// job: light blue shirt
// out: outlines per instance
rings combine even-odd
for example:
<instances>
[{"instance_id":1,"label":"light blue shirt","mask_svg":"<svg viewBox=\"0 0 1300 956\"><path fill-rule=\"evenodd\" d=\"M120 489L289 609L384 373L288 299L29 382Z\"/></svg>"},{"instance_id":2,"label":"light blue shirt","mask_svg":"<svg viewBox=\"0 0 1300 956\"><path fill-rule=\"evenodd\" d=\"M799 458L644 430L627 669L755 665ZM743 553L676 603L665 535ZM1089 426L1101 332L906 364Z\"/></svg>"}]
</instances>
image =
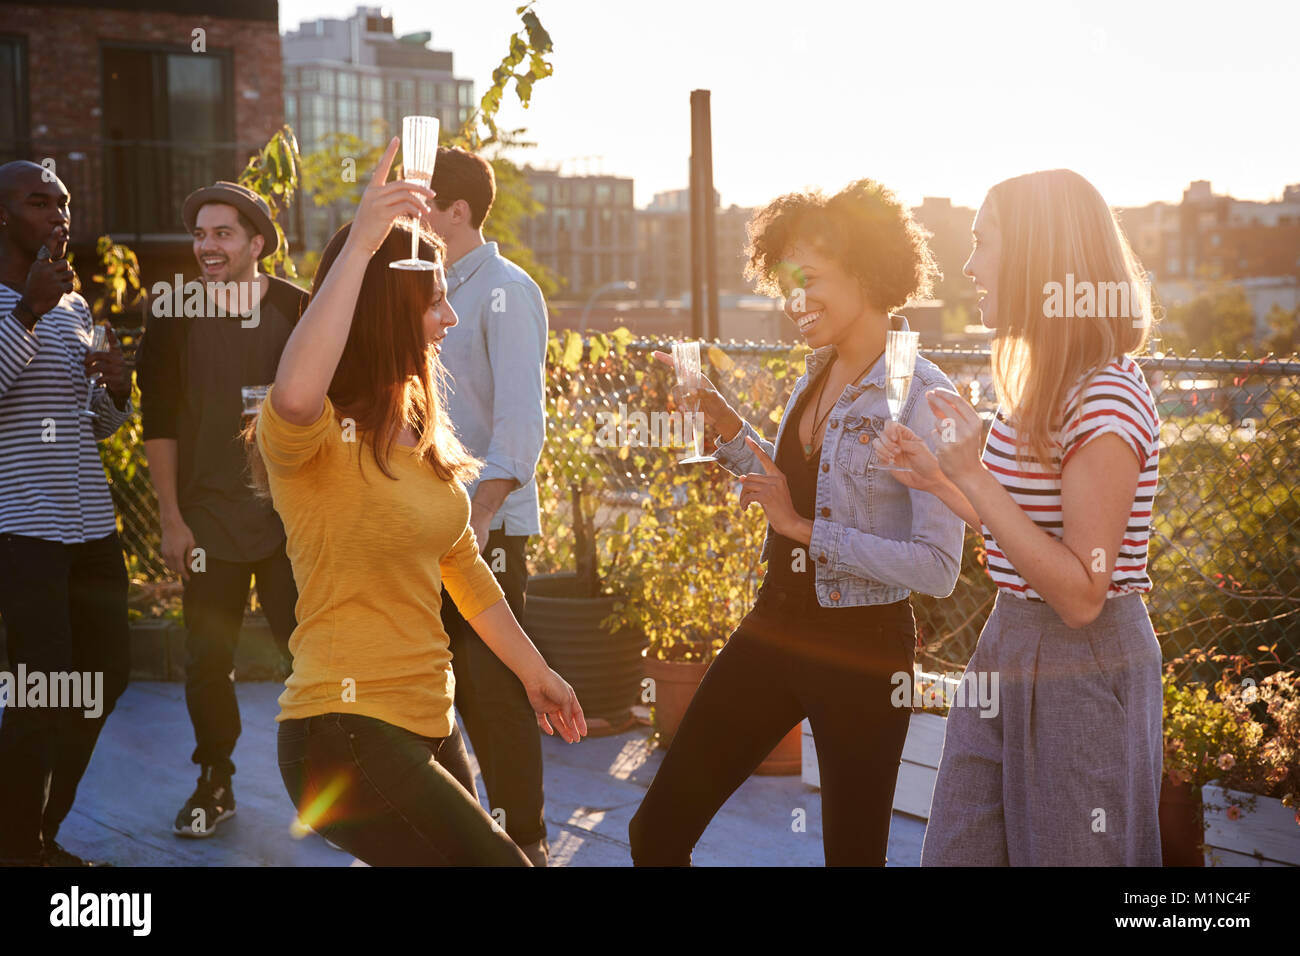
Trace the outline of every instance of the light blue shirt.
<instances>
[{"instance_id":1,"label":"light blue shirt","mask_svg":"<svg viewBox=\"0 0 1300 956\"><path fill-rule=\"evenodd\" d=\"M539 507L535 475L546 433L544 378L548 324L546 307L539 287L526 272L499 254L496 242L486 242L446 268L449 301L459 320L444 341L440 359L448 374L448 413L464 446L486 463L478 479L466 487L472 497L479 481L490 479L514 479L521 485L508 496L491 521L490 530L504 529L506 535L540 534Z\"/></svg>"}]
</instances>

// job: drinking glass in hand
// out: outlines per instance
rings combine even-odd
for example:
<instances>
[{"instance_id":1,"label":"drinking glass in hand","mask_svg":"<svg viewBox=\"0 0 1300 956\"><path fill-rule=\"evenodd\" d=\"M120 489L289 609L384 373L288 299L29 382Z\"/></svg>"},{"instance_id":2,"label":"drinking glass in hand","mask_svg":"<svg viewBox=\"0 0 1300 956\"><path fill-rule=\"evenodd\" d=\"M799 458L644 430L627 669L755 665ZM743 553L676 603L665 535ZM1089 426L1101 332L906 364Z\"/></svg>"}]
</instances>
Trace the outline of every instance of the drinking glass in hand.
<instances>
[{"instance_id":1,"label":"drinking glass in hand","mask_svg":"<svg viewBox=\"0 0 1300 956\"><path fill-rule=\"evenodd\" d=\"M918 353L919 333L912 331L888 330L885 353L886 373L886 398L892 420L898 422L909 392ZM872 462L869 467L894 471L912 471L905 467L882 465Z\"/></svg>"},{"instance_id":2,"label":"drinking glass in hand","mask_svg":"<svg viewBox=\"0 0 1300 956\"><path fill-rule=\"evenodd\" d=\"M702 384L700 342L673 342L673 357L678 383L683 390L698 391ZM679 463L699 463L717 461L716 455L704 455L704 431L701 411L701 399L697 396L689 415L683 413L683 433L688 426L691 433L693 454L679 460Z\"/></svg>"},{"instance_id":3,"label":"drinking glass in hand","mask_svg":"<svg viewBox=\"0 0 1300 956\"><path fill-rule=\"evenodd\" d=\"M92 326L91 337L88 350L92 352L105 352L109 349L107 337L107 330L105 326L96 324ZM84 408L80 410L80 416L91 419L99 419L99 414L91 410L91 408L101 376L97 372L90 376L87 400Z\"/></svg>"},{"instance_id":4,"label":"drinking glass in hand","mask_svg":"<svg viewBox=\"0 0 1300 956\"><path fill-rule=\"evenodd\" d=\"M269 389L269 385L261 385L257 386L241 386L242 408L242 426L247 427L257 415Z\"/></svg>"},{"instance_id":5,"label":"drinking glass in hand","mask_svg":"<svg viewBox=\"0 0 1300 956\"><path fill-rule=\"evenodd\" d=\"M437 156L439 128L439 121L436 117L416 115L403 116L402 146L403 166L403 180L429 187ZM415 219L406 220L412 231L411 258L391 262L389 268L426 271L435 269L435 263L419 259L420 220Z\"/></svg>"}]
</instances>

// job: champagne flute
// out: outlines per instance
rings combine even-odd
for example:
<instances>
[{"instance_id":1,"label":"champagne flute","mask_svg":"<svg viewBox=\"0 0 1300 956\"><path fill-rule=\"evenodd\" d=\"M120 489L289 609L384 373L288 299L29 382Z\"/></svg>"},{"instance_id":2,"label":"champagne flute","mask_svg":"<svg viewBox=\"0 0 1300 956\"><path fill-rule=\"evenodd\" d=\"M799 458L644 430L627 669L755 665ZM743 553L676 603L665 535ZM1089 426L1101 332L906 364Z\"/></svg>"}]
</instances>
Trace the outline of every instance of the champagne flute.
<instances>
[{"instance_id":1,"label":"champagne flute","mask_svg":"<svg viewBox=\"0 0 1300 956\"><path fill-rule=\"evenodd\" d=\"M886 374L886 399L892 420L897 422L908 396L914 373L919 344L919 332L890 329L887 333L885 354ZM912 471L907 467L880 465L870 462L869 467L883 470L900 471Z\"/></svg>"},{"instance_id":2,"label":"champagne flute","mask_svg":"<svg viewBox=\"0 0 1300 956\"><path fill-rule=\"evenodd\" d=\"M674 342L672 348L675 368L679 385L686 390L697 391L702 385L700 342ZM717 461L716 455L704 455L704 430L700 411L701 399L697 397L691 414L684 417L684 426L689 420L692 439L693 455L677 460L681 464Z\"/></svg>"},{"instance_id":3,"label":"champagne flute","mask_svg":"<svg viewBox=\"0 0 1300 956\"><path fill-rule=\"evenodd\" d=\"M439 120L433 116L412 115L403 117L402 147L403 163L403 181L430 186L437 155L439 128ZM419 217L407 220L412 229L411 258L390 262L390 268L427 271L435 269L435 263L419 259L420 222Z\"/></svg>"},{"instance_id":4,"label":"champagne flute","mask_svg":"<svg viewBox=\"0 0 1300 956\"><path fill-rule=\"evenodd\" d=\"M257 415L269 389L270 385L259 385L255 386L241 386L242 412L242 423L245 428Z\"/></svg>"},{"instance_id":5,"label":"champagne flute","mask_svg":"<svg viewBox=\"0 0 1300 956\"><path fill-rule=\"evenodd\" d=\"M94 324L91 331L91 338L88 348L89 352L105 352L109 350L106 326ZM80 416L97 421L99 414L90 410L101 377L99 373L95 373L90 376L87 400L84 408L80 410Z\"/></svg>"}]
</instances>

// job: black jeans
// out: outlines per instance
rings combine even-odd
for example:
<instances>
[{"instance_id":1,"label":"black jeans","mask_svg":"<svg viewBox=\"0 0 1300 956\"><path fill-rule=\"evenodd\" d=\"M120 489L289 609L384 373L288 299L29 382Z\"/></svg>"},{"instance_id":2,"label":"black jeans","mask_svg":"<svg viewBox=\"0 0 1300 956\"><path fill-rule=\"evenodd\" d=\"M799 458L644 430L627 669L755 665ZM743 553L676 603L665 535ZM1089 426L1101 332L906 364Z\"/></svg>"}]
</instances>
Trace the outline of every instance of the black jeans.
<instances>
[{"instance_id":1,"label":"black jeans","mask_svg":"<svg viewBox=\"0 0 1300 956\"><path fill-rule=\"evenodd\" d=\"M448 738L427 738L380 720L360 715L335 713L281 722L278 734L278 758L282 779L298 813L299 820L351 854L373 866L461 866L472 865L529 866L528 859L477 802L466 749L455 722Z\"/></svg>"},{"instance_id":2,"label":"black jeans","mask_svg":"<svg viewBox=\"0 0 1300 956\"><path fill-rule=\"evenodd\" d=\"M0 533L0 612L6 625L9 668L16 678L20 665L28 673L101 673L102 687L97 716L87 717L87 707L5 707L0 728L0 858L30 860L51 846L73 802L105 721L127 685L130 669L130 642L127 611L127 574L117 533L76 545Z\"/></svg>"},{"instance_id":3,"label":"black jeans","mask_svg":"<svg viewBox=\"0 0 1300 956\"><path fill-rule=\"evenodd\" d=\"M718 810L788 732L807 716L812 726L820 772L824 853L827 865L883 866L885 862L896 779L911 710L891 706L891 674L913 671L915 626L909 602L850 608L821 608L810 591L780 592L764 586L754 609L743 619L706 672L643 802L628 826L634 865L690 865L691 851Z\"/></svg>"},{"instance_id":4,"label":"black jeans","mask_svg":"<svg viewBox=\"0 0 1300 956\"><path fill-rule=\"evenodd\" d=\"M287 643L296 625L295 608L298 594L283 542L277 551L260 561L247 563L228 562L208 557L203 572L192 573L184 589L183 608L187 639L186 702L197 743L191 759L200 766L213 766L216 776L229 778L236 769L230 758L242 729L233 677L235 651L249 594L250 578L255 578L259 599L271 630L287 659Z\"/></svg>"},{"instance_id":5,"label":"black jeans","mask_svg":"<svg viewBox=\"0 0 1300 956\"><path fill-rule=\"evenodd\" d=\"M456 685L454 706L463 719L481 769L490 806L505 813L505 830L522 847L545 838L542 749L537 719L521 683L469 626L444 588L442 620L450 639ZM527 536L509 536L500 530L490 532L485 556L516 618L522 620L527 576L526 551Z\"/></svg>"}]
</instances>

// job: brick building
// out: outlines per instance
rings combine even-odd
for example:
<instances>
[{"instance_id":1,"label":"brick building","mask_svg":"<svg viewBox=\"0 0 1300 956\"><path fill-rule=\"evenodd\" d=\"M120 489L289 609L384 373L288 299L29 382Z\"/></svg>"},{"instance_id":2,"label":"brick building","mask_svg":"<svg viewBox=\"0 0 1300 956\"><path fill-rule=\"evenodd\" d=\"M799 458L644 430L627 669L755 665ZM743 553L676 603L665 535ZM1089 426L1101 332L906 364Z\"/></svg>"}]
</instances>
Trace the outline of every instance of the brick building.
<instances>
[{"instance_id":1,"label":"brick building","mask_svg":"<svg viewBox=\"0 0 1300 956\"><path fill-rule=\"evenodd\" d=\"M72 246L83 280L88 280L97 237L106 233L137 251L146 282L195 272L189 241L179 216L182 199L195 188L218 179L235 179L250 157L283 123L282 76L276 0L100 0L95 5L55 0L30 3L0 2L0 161L23 158L39 162L50 159L72 195Z\"/></svg>"}]
</instances>

